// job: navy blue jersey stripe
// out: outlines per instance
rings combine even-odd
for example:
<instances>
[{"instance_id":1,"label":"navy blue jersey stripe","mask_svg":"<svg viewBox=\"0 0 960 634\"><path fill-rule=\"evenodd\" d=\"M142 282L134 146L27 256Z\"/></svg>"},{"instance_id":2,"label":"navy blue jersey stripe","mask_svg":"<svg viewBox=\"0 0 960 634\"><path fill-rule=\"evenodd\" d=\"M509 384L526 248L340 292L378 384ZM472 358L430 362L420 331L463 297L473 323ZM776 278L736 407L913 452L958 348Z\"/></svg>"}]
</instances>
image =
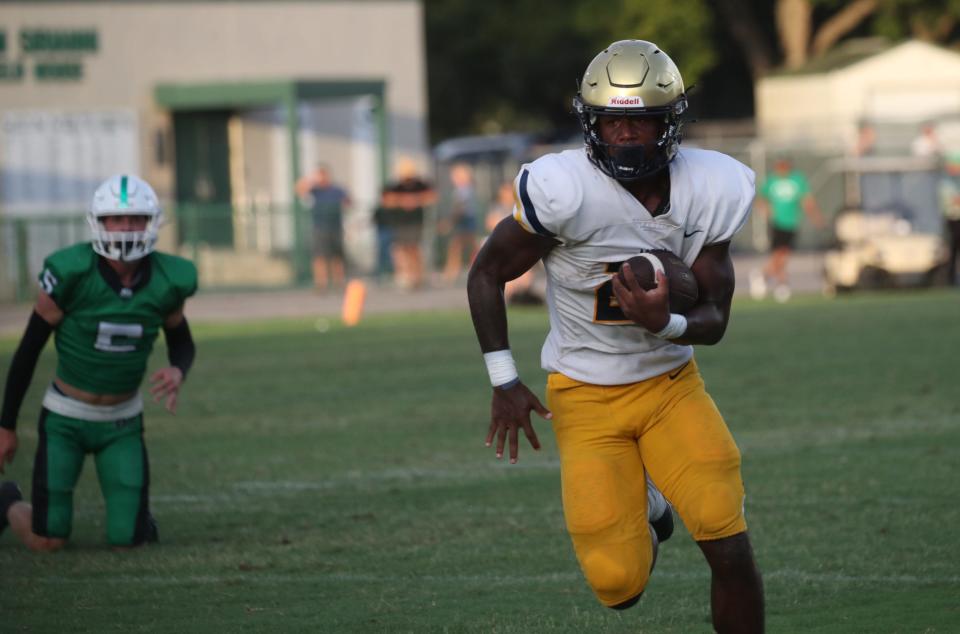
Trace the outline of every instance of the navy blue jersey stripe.
<instances>
[{"instance_id":1,"label":"navy blue jersey stripe","mask_svg":"<svg viewBox=\"0 0 960 634\"><path fill-rule=\"evenodd\" d=\"M536 232L549 237L555 237L555 234L547 230L541 223L538 218L534 207L527 191L528 170L523 170L520 180L519 187L519 192L522 204L527 218Z\"/></svg>"}]
</instances>

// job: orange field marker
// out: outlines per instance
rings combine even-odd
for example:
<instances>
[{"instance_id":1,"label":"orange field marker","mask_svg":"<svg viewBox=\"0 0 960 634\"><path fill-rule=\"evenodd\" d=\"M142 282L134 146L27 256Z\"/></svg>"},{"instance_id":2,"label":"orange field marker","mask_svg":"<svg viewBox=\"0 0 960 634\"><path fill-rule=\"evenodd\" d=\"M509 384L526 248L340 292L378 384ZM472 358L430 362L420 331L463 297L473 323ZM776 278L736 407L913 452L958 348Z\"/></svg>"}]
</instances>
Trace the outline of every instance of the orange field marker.
<instances>
[{"instance_id":1,"label":"orange field marker","mask_svg":"<svg viewBox=\"0 0 960 634\"><path fill-rule=\"evenodd\" d=\"M342 321L347 327L354 326L360 322L362 316L366 294L366 287L363 281L355 279L348 283L345 290L342 311Z\"/></svg>"}]
</instances>

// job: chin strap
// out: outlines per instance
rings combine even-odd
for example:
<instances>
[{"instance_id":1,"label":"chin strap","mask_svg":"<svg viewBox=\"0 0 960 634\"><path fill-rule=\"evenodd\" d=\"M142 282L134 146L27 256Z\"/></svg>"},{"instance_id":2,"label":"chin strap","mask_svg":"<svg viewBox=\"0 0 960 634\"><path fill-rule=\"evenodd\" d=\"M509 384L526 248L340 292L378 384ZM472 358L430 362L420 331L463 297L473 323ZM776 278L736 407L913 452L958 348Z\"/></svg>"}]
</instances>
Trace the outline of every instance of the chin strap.
<instances>
[{"instance_id":1,"label":"chin strap","mask_svg":"<svg viewBox=\"0 0 960 634\"><path fill-rule=\"evenodd\" d=\"M611 166L615 171L615 178L622 178L632 180L642 178L659 170L646 157L646 146L642 145L632 146L608 146L607 151ZM611 155L610 148L615 148L615 155Z\"/></svg>"},{"instance_id":2,"label":"chin strap","mask_svg":"<svg viewBox=\"0 0 960 634\"><path fill-rule=\"evenodd\" d=\"M591 160L606 174L619 181L629 182L649 178L662 170L669 164L669 160L660 160L659 155L653 159L646 159L645 145L614 145L598 142L595 148L591 153ZM615 152L611 152L611 147Z\"/></svg>"}]
</instances>

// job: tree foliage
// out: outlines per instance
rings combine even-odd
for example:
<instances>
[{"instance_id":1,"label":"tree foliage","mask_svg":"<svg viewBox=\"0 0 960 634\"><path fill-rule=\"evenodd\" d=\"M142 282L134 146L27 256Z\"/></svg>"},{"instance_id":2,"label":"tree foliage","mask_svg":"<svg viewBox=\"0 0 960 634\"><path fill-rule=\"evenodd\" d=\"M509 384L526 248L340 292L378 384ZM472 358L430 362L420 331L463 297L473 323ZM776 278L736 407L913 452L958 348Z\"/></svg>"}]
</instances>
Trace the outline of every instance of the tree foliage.
<instances>
[{"instance_id":1,"label":"tree foliage","mask_svg":"<svg viewBox=\"0 0 960 634\"><path fill-rule=\"evenodd\" d=\"M556 0L546 3L524 0L424 0L427 46L431 134L434 142L458 135L509 130L572 132L577 128L569 107L578 79L593 56L614 40L634 38L655 41L678 63L688 87L707 75L707 86L749 86L749 82L781 67L796 68L829 51L845 38L862 35L882 35L896 41L910 36L953 47L960 43L960 0L677 0L657 2L638 0ZM730 39L741 53L731 65ZM730 101L726 93L711 96L712 102Z\"/></svg>"},{"instance_id":2,"label":"tree foliage","mask_svg":"<svg viewBox=\"0 0 960 634\"><path fill-rule=\"evenodd\" d=\"M960 0L881 0L875 23L875 30L879 34L895 40L907 37L912 37L937 44L960 48Z\"/></svg>"},{"instance_id":3,"label":"tree foliage","mask_svg":"<svg viewBox=\"0 0 960 634\"><path fill-rule=\"evenodd\" d=\"M633 38L654 40L678 63L689 85L713 63L713 49L709 31L712 19L704 0L676 0L670 3L648 3L635 0L555 0L548 4L526 0L490 0L482 3L471 0L425 0L431 133L434 142L453 135L521 129L537 131L573 130L575 126L570 104L577 88L577 81L591 59L606 45L615 40Z\"/></svg>"},{"instance_id":4,"label":"tree foliage","mask_svg":"<svg viewBox=\"0 0 960 634\"><path fill-rule=\"evenodd\" d=\"M764 35L770 25L757 17L762 11L754 0L716 0L718 14L738 42L754 77L761 77L776 67L799 68L809 61L825 54L846 37L860 33L883 35L894 41L912 37L948 46L960 40L960 0L775 0L774 19L778 50L771 50L763 45Z\"/></svg>"}]
</instances>

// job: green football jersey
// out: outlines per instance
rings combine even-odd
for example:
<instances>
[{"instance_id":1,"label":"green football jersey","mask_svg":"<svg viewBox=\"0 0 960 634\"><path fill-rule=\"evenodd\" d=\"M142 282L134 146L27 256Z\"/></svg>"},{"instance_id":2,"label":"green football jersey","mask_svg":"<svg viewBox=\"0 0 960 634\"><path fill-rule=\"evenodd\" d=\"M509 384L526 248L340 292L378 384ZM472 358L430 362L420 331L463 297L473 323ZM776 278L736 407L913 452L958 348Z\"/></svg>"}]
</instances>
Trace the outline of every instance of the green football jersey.
<instances>
[{"instance_id":1,"label":"green football jersey","mask_svg":"<svg viewBox=\"0 0 960 634\"><path fill-rule=\"evenodd\" d=\"M197 271L192 262L176 256L155 252L142 259L138 280L132 288L122 287L116 274L106 261L96 254L89 243L82 243L54 252L45 261L39 280L42 290L51 296L65 316L56 329L55 342L58 355L57 376L72 386L96 394L121 394L135 391L141 384L154 343L166 317L178 309L197 290Z\"/></svg>"}]
</instances>

